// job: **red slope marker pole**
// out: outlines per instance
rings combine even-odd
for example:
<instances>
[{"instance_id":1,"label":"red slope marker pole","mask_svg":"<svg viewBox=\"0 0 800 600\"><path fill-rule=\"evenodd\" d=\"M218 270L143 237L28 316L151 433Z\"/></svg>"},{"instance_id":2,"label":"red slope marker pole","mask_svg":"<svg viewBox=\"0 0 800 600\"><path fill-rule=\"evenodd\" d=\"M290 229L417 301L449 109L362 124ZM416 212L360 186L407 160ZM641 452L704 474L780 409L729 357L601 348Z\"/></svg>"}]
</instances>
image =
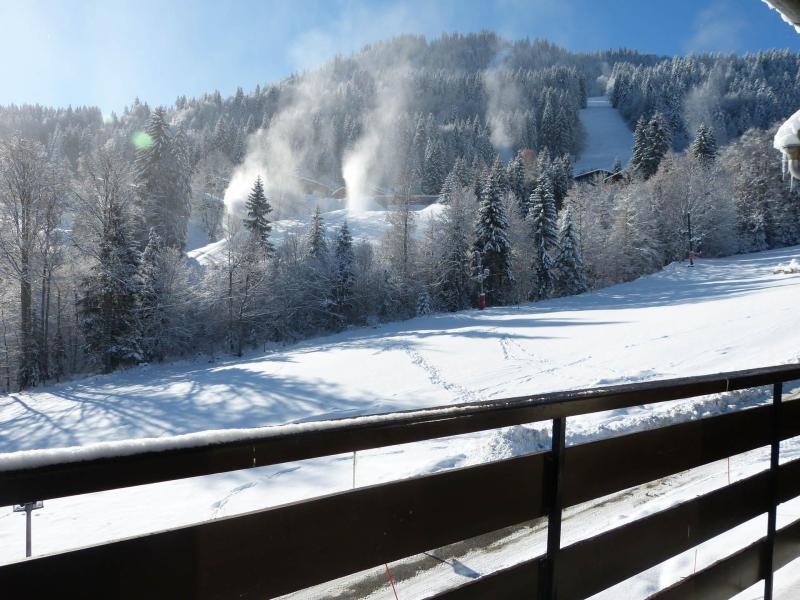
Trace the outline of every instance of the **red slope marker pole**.
<instances>
[{"instance_id":1,"label":"red slope marker pole","mask_svg":"<svg viewBox=\"0 0 800 600\"><path fill-rule=\"evenodd\" d=\"M394 580L391 571L388 566L388 564L385 564L385 567L387 575L388 580L391 586L396 600L399 600Z\"/></svg>"}]
</instances>

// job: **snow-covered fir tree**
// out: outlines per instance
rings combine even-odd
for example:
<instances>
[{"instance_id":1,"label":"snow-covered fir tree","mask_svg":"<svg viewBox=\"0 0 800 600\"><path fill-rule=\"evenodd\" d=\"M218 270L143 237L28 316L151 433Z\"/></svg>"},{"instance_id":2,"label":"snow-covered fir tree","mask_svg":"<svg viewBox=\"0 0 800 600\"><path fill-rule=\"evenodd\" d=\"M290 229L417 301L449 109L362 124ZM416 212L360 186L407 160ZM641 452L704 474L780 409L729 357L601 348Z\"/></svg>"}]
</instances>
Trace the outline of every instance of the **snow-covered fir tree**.
<instances>
[{"instance_id":1,"label":"snow-covered fir tree","mask_svg":"<svg viewBox=\"0 0 800 600\"><path fill-rule=\"evenodd\" d=\"M163 247L160 238L154 229L151 228L147 245L142 253L137 274L136 307L139 326L139 342L143 359L147 361L162 361L165 356L165 331L167 331L167 321L163 304L162 271L162 259Z\"/></svg>"},{"instance_id":2,"label":"snow-covered fir tree","mask_svg":"<svg viewBox=\"0 0 800 600\"><path fill-rule=\"evenodd\" d=\"M416 316L425 316L431 314L433 311L430 295L427 288L423 288L423 290L419 293L417 302L416 311Z\"/></svg>"},{"instance_id":3,"label":"snow-covered fir tree","mask_svg":"<svg viewBox=\"0 0 800 600\"><path fill-rule=\"evenodd\" d=\"M551 183L554 200L554 206L556 210L560 209L572 183L572 164L569 155L565 154L556 158L552 161L547 169L547 174Z\"/></svg>"},{"instance_id":4,"label":"snow-covered fir tree","mask_svg":"<svg viewBox=\"0 0 800 600\"><path fill-rule=\"evenodd\" d=\"M166 111L162 108L158 108L152 112L144 135L139 136L139 147L137 151L135 163L135 184L144 219L145 230L140 233L141 242L145 242L150 229L154 228L167 247L183 250L185 245L186 231L190 208L190 177L188 152L185 137L181 135L173 136L168 125Z\"/></svg>"},{"instance_id":5,"label":"snow-covered fir tree","mask_svg":"<svg viewBox=\"0 0 800 600\"><path fill-rule=\"evenodd\" d=\"M121 210L117 208L111 208L99 246L96 262L82 281L82 296L80 304L81 325L86 343L87 351L101 365L104 372L110 372L121 365L134 363L142 359L136 301L138 289L136 276L139 264L139 255Z\"/></svg>"},{"instance_id":6,"label":"snow-covered fir tree","mask_svg":"<svg viewBox=\"0 0 800 600\"><path fill-rule=\"evenodd\" d=\"M650 143L648 135L648 123L643 115L639 117L634 130L634 140L630 164L633 171L644 177L649 170L649 165Z\"/></svg>"},{"instance_id":7,"label":"snow-covered fir tree","mask_svg":"<svg viewBox=\"0 0 800 600\"><path fill-rule=\"evenodd\" d=\"M529 199L528 219L532 226L532 235L537 236L544 240L544 245L549 251L558 247L558 219L552 182L548 173L543 173L537 180L536 186Z\"/></svg>"},{"instance_id":8,"label":"snow-covered fir tree","mask_svg":"<svg viewBox=\"0 0 800 600\"><path fill-rule=\"evenodd\" d=\"M325 260L328 252L328 247L323 218L319 206L317 205L313 214L311 222L310 229L308 236L308 252L310 256L319 261Z\"/></svg>"},{"instance_id":9,"label":"snow-covered fir tree","mask_svg":"<svg viewBox=\"0 0 800 600\"><path fill-rule=\"evenodd\" d=\"M268 218L272 208L265 194L262 179L258 176L247 199L245 207L247 211L247 216L243 220L243 224L264 256L268 256L274 251L274 247L269 238L272 226Z\"/></svg>"},{"instance_id":10,"label":"snow-covered fir tree","mask_svg":"<svg viewBox=\"0 0 800 600\"><path fill-rule=\"evenodd\" d=\"M508 222L503 200L502 165L497 158L485 179L474 232L474 250L478 253L483 270L488 268L489 276L483 284L488 304L503 304L508 296L513 279L511 267L511 245L507 234Z\"/></svg>"},{"instance_id":11,"label":"snow-covered fir tree","mask_svg":"<svg viewBox=\"0 0 800 600\"><path fill-rule=\"evenodd\" d=\"M444 163L441 145L436 139L429 138L426 146L423 169L423 192L430 195L438 194L442 186L442 183L446 173Z\"/></svg>"},{"instance_id":12,"label":"snow-covered fir tree","mask_svg":"<svg viewBox=\"0 0 800 600\"><path fill-rule=\"evenodd\" d=\"M585 276L583 262L578 245L577 236L569 205L563 211L558 243L558 252L553 267L555 274L555 281L554 290L557 295L568 295L579 294L587 291L588 287Z\"/></svg>"},{"instance_id":13,"label":"snow-covered fir tree","mask_svg":"<svg viewBox=\"0 0 800 600\"><path fill-rule=\"evenodd\" d=\"M690 152L693 158L704 165L708 165L713 162L717 154L717 144L713 132L705 124L701 124L697 131L696 136L690 147Z\"/></svg>"},{"instance_id":14,"label":"snow-covered fir tree","mask_svg":"<svg viewBox=\"0 0 800 600\"><path fill-rule=\"evenodd\" d=\"M535 189L530 198L527 219L530 230L530 237L533 249L533 262L531 266L532 276L530 295L532 299L543 299L549 297L552 292L554 276L553 269L553 254L558 251L558 229L554 195L548 174L544 173L539 178Z\"/></svg>"},{"instance_id":15,"label":"snow-covered fir tree","mask_svg":"<svg viewBox=\"0 0 800 600\"><path fill-rule=\"evenodd\" d=\"M528 196L526 192L524 162L521 149L509 163L507 177L509 184L509 188L516 198L520 212L524 215L527 210L527 202Z\"/></svg>"},{"instance_id":16,"label":"snow-covered fir tree","mask_svg":"<svg viewBox=\"0 0 800 600\"><path fill-rule=\"evenodd\" d=\"M449 204L445 208L441 217L441 242L437 248L436 264L434 268L436 276L434 287L436 304L445 310L454 311L467 308L471 302L470 247L475 200L471 190L465 185L453 192Z\"/></svg>"},{"instance_id":17,"label":"snow-covered fir tree","mask_svg":"<svg viewBox=\"0 0 800 600\"><path fill-rule=\"evenodd\" d=\"M541 147L548 150L552 153L557 154L561 152L562 143L561 142L562 133L559 129L558 116L557 110L553 105L552 94L548 94L542 112L541 125L539 131L539 140Z\"/></svg>"},{"instance_id":18,"label":"snow-covered fir tree","mask_svg":"<svg viewBox=\"0 0 800 600\"><path fill-rule=\"evenodd\" d=\"M661 161L671 149L672 145L672 133L667 120L662 112L656 112L649 121L647 138L648 137L650 152L649 157L651 174L656 172Z\"/></svg>"},{"instance_id":19,"label":"snow-covered fir tree","mask_svg":"<svg viewBox=\"0 0 800 600\"><path fill-rule=\"evenodd\" d=\"M645 120L644 116L640 117L634 132L634 144L631 161L631 166L635 172L645 179L652 177L657 171L661 161L670 149L672 144L672 138L669 126L663 114L657 111L649 120Z\"/></svg>"},{"instance_id":20,"label":"snow-covered fir tree","mask_svg":"<svg viewBox=\"0 0 800 600\"><path fill-rule=\"evenodd\" d=\"M353 240L346 219L342 224L337 234L334 247L334 281L333 298L335 313L339 327L344 323L352 308L354 280L355 282Z\"/></svg>"}]
</instances>

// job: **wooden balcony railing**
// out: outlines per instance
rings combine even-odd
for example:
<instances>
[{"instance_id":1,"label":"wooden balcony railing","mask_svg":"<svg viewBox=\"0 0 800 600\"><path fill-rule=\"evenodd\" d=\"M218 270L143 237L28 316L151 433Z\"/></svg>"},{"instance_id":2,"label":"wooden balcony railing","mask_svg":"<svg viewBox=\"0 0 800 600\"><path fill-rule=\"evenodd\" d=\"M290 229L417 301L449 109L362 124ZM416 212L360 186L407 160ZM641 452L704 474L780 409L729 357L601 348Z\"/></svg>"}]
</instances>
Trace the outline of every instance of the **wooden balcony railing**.
<instances>
[{"instance_id":1,"label":"wooden balcony railing","mask_svg":"<svg viewBox=\"0 0 800 600\"><path fill-rule=\"evenodd\" d=\"M800 364L721 374L531 396L304 425L269 427L246 439L213 444L199 443L164 450L70 461L0 471L0 506L263 466L540 421L552 420L553 444L549 451L352 490L194 525L25 560L0 566L0 595L11 598L271 598L540 517L547 517L547 553L431 597L452 599L507 598L578 599L588 597L766 512L769 523L762 539L652 596L659 599L728 598L764 578L768 599L771 595L773 572L800 555L800 520L777 530L776 505L800 495L800 459L779 464L779 441L800 435L800 400L782 400L783 382L800 379ZM766 445L771 447L771 468L706 494L568 546L560 545L561 509ZM565 446L566 419L589 413L749 388L772 385L771 404L574 446Z\"/></svg>"}]
</instances>

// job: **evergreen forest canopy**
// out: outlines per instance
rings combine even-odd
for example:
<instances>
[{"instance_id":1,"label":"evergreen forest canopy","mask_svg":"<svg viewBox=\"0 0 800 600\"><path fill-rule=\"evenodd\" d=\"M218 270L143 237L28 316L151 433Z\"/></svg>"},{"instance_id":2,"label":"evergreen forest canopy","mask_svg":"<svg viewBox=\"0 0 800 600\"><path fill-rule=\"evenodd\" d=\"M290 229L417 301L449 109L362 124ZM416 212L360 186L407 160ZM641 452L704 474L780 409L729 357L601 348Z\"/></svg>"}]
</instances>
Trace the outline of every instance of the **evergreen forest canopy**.
<instances>
[{"instance_id":1,"label":"evergreen forest canopy","mask_svg":"<svg viewBox=\"0 0 800 600\"><path fill-rule=\"evenodd\" d=\"M196 352L238 354L265 341L286 341L351 325L474 306L482 290L491 304L505 304L576 293L643 275L686 255L685 215L693 214L693 244L705 257L800 243L799 201L782 180L769 129L800 107L800 55L783 50L740 56L719 54L668 58L624 50L577 54L541 40L509 41L484 32L434 39L406 35L369 46L351 57L337 57L318 68L224 99L218 91L195 98L179 97L171 108L152 108L137 99L119 115L103 116L97 107L0 106L0 390L14 390L92 370L106 370ZM572 185L572 160L585 142L578 114L588 96L607 94L635 132L634 156L624 175L593 186ZM384 240L354 240L346 224L332 232L307 196L309 183L328 192L345 185L349 196L384 194L398 197ZM223 258L207 269L186 258L187 231L201 230L208 240L224 240ZM443 211L419 232L408 197L419 194L439 196ZM272 221L298 216L310 221L307 235L272 240Z\"/></svg>"}]
</instances>

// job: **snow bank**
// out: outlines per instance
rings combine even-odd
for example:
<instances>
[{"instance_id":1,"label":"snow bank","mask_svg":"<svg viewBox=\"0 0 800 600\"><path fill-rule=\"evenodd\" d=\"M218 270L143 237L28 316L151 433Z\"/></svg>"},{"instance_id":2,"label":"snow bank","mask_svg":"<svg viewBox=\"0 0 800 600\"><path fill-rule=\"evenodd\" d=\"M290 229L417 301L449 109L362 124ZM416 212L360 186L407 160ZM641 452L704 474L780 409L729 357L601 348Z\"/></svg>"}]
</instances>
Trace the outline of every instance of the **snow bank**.
<instances>
[{"instance_id":1,"label":"snow bank","mask_svg":"<svg viewBox=\"0 0 800 600\"><path fill-rule=\"evenodd\" d=\"M344 427L380 425L397 419L444 419L471 412L475 408L467 406L426 409L417 411L404 411L401 416L395 412L331 420L312 420L299 423L267 427L212 430L169 437L143 438L70 447L31 450L0 454L0 472L28 468L35 468L50 465L127 456L143 452L152 453L219 445L261 441L307 433L328 431ZM253 467L259 466L255 456Z\"/></svg>"},{"instance_id":2,"label":"snow bank","mask_svg":"<svg viewBox=\"0 0 800 600\"><path fill-rule=\"evenodd\" d=\"M793 259L785 264L781 264L777 266L773 272L777 274L796 274L800 273L800 263L797 259Z\"/></svg>"},{"instance_id":3,"label":"snow bank","mask_svg":"<svg viewBox=\"0 0 800 600\"><path fill-rule=\"evenodd\" d=\"M566 444L570 446L686 422L765 404L771 401L771 386L648 405L601 413L590 419L579 417L567 419ZM478 464L548 450L551 445L551 429L548 422L529 425L514 426L493 431L488 442L480 439L466 464Z\"/></svg>"}]
</instances>

